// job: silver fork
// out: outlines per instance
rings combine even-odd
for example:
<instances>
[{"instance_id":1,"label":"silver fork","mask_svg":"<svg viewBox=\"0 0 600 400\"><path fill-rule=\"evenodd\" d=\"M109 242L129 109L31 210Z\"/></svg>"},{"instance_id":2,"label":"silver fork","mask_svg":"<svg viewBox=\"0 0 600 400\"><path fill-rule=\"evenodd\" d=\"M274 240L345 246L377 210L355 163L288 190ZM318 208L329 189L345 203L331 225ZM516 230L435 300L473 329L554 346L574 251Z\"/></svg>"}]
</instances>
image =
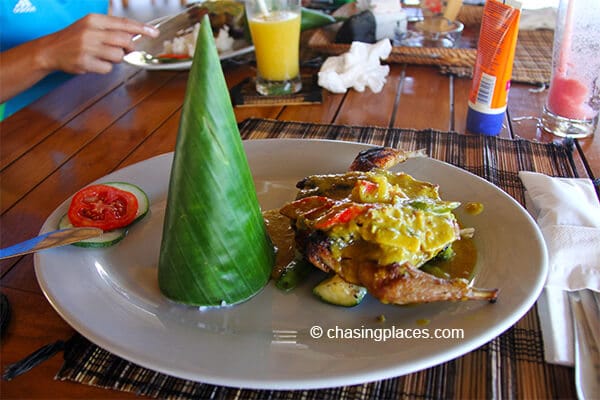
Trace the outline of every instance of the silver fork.
<instances>
[{"instance_id":1,"label":"silver fork","mask_svg":"<svg viewBox=\"0 0 600 400\"><path fill-rule=\"evenodd\" d=\"M600 398L600 295L588 289L584 290L569 292L569 298L574 325L575 359L575 380L578 397L580 400Z\"/></svg>"}]
</instances>

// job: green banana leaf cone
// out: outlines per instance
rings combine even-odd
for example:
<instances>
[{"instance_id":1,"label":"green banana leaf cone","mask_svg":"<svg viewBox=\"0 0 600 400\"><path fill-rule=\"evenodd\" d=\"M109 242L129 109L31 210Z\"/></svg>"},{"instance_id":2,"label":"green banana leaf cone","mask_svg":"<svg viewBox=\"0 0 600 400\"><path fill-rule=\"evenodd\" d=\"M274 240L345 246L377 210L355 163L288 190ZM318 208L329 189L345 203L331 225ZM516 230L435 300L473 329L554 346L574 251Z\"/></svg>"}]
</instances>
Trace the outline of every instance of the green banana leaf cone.
<instances>
[{"instance_id":1,"label":"green banana leaf cone","mask_svg":"<svg viewBox=\"0 0 600 400\"><path fill-rule=\"evenodd\" d=\"M274 249L265 228L253 181L244 150L215 45L209 20L206 16L202 22L187 86L172 167L158 269L158 281L161 292L167 297L177 302L198 306L232 305L247 300L263 288L268 281L274 261Z\"/></svg>"}]
</instances>

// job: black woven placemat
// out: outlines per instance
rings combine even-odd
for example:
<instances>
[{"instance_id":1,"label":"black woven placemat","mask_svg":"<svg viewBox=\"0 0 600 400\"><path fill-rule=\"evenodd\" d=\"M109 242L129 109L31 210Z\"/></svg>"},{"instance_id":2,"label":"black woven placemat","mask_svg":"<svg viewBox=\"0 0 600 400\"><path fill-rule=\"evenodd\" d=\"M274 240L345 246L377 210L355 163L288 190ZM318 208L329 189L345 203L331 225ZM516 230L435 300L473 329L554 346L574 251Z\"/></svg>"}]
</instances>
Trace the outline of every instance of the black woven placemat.
<instances>
[{"instance_id":1,"label":"black woven placemat","mask_svg":"<svg viewBox=\"0 0 600 400\"><path fill-rule=\"evenodd\" d=\"M317 104L322 102L322 89L318 84L318 75L302 75L302 88L298 93L278 96L266 96L258 94L255 87L256 83L254 78L248 78L244 80L230 90L233 105L237 107L248 106L298 105L305 104Z\"/></svg>"},{"instance_id":2,"label":"black woven placemat","mask_svg":"<svg viewBox=\"0 0 600 400\"><path fill-rule=\"evenodd\" d=\"M187 399L370 399L420 398L425 399L452 398L575 398L573 369L544 363L542 338L535 306L517 324L487 344L459 358L425 370L399 377L358 385L320 390L288 391L253 390L223 387L184 380L146 369L124 360L95 345L78 335L66 342L65 363L55 378L160 398ZM362 142L408 149L426 149L430 156L450 163L470 171L501 187L520 202L524 201L524 189L517 175L520 170L539 171L553 176L576 177L571 146L567 144L542 143L525 140L509 140L488 136L475 136L431 130L415 130L369 127L357 127L286 122L260 119L248 119L239 126L243 139L274 138L315 138Z\"/></svg>"}]
</instances>

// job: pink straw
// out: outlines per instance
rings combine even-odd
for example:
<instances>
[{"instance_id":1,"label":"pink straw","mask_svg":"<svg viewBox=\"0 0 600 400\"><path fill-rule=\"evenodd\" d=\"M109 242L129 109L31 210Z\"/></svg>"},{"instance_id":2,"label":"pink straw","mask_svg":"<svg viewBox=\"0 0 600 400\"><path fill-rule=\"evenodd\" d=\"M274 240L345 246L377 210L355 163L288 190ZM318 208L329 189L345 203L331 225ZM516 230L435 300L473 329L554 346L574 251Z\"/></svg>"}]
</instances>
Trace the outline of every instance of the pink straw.
<instances>
[{"instance_id":1,"label":"pink straw","mask_svg":"<svg viewBox=\"0 0 600 400\"><path fill-rule=\"evenodd\" d=\"M569 0L569 3L567 7L567 11L565 19L565 26L562 40L562 44L559 53L559 59L557 72L559 75L566 76L567 72L568 65L570 64L569 60L571 51L572 34L573 34L572 28L573 20L573 5L576 0Z\"/></svg>"}]
</instances>

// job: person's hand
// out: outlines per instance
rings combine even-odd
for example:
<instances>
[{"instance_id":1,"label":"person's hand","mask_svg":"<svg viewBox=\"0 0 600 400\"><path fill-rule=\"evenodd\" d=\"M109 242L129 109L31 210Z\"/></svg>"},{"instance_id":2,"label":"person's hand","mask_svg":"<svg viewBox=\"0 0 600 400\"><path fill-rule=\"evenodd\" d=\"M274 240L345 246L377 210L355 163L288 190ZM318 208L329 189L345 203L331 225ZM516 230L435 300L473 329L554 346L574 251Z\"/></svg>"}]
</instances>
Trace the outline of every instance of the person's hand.
<instances>
[{"instance_id":1,"label":"person's hand","mask_svg":"<svg viewBox=\"0 0 600 400\"><path fill-rule=\"evenodd\" d=\"M114 63L119 63L125 54L133 50L133 37L139 34L157 38L159 32L156 28L130 19L98 14L90 14L62 30L47 36L40 42L39 51L40 62L50 71L59 70L74 74L79 74L88 72L107 73L111 71Z\"/></svg>"},{"instance_id":2,"label":"person's hand","mask_svg":"<svg viewBox=\"0 0 600 400\"><path fill-rule=\"evenodd\" d=\"M111 71L114 63L119 63L125 54L133 49L132 38L139 34L152 37L157 37L159 32L156 28L130 19L98 14L90 14L60 31L22 44L2 52L0 59L0 103L9 99L32 86L49 74L57 70L61 70L68 73L79 74L88 72L107 73Z\"/></svg>"}]
</instances>

